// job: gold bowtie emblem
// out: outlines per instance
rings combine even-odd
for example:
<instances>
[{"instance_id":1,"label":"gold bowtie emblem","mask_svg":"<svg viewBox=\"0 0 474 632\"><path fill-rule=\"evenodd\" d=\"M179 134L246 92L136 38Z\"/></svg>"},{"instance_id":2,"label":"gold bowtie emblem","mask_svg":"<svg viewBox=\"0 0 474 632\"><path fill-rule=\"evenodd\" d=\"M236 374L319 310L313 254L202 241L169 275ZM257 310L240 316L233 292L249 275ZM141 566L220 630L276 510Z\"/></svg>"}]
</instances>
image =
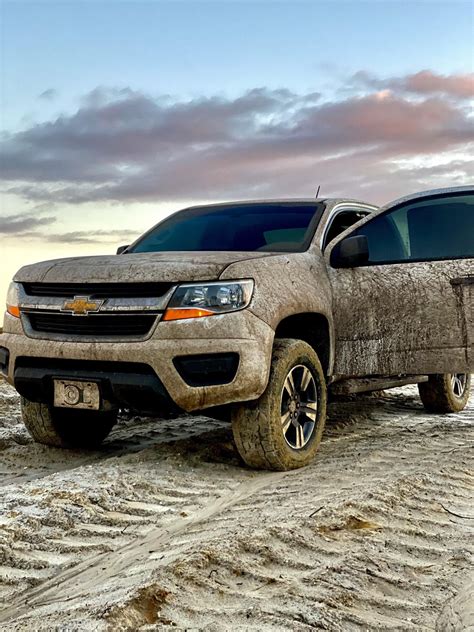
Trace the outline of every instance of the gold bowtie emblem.
<instances>
[{"instance_id":1,"label":"gold bowtie emblem","mask_svg":"<svg viewBox=\"0 0 474 632\"><path fill-rule=\"evenodd\" d=\"M74 315L87 315L90 313L98 312L104 301L102 300L92 300L88 297L76 296L73 300L65 301L61 311L66 312L70 312Z\"/></svg>"}]
</instances>

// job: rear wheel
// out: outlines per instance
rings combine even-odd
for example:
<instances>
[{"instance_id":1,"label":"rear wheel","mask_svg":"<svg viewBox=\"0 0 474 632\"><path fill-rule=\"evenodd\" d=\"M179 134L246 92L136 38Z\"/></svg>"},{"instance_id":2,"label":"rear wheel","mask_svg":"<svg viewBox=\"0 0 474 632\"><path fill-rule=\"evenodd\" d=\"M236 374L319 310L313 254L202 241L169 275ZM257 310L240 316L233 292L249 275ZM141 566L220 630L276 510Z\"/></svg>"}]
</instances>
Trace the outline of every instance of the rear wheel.
<instances>
[{"instance_id":1,"label":"rear wheel","mask_svg":"<svg viewBox=\"0 0 474 632\"><path fill-rule=\"evenodd\" d=\"M21 397L21 407L23 421L28 431L35 441L52 446L66 448L93 448L98 446L107 436L117 421L117 411L102 412L78 410L71 410L64 408L55 408L46 404L30 401Z\"/></svg>"},{"instance_id":2,"label":"rear wheel","mask_svg":"<svg viewBox=\"0 0 474 632\"><path fill-rule=\"evenodd\" d=\"M418 385L420 397L425 407L429 412L440 413L459 412L464 409L469 399L470 394L471 374L436 374L429 376L429 380Z\"/></svg>"},{"instance_id":3,"label":"rear wheel","mask_svg":"<svg viewBox=\"0 0 474 632\"><path fill-rule=\"evenodd\" d=\"M246 464L253 468L273 470L290 470L304 466L311 462L319 446L325 423L327 394L325 376L317 355L311 346L300 340L282 339L275 342L269 381L266 391L257 401L234 408L232 415L232 426L235 443L240 454Z\"/></svg>"}]
</instances>

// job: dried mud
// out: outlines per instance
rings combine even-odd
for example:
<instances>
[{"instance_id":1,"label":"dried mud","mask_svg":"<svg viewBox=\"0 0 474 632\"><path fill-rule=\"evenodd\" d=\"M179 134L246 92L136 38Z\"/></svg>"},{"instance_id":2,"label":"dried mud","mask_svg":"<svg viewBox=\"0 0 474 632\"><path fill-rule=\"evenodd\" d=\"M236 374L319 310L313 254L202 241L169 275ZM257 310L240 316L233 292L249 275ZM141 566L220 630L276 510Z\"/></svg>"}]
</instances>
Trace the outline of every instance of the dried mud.
<instances>
[{"instance_id":1,"label":"dried mud","mask_svg":"<svg viewBox=\"0 0 474 632\"><path fill-rule=\"evenodd\" d=\"M63 451L34 444L21 424L17 393L0 380L0 629L16 631L45 630L160 630L164 629L249 630L464 630L474 625L472 569L474 556L474 399L462 414L426 415L412 386L372 397L347 399L330 405L326 432L318 457L310 467L287 473L253 472L241 466L227 424L200 417L184 417L174 420L123 418L99 452Z\"/></svg>"}]
</instances>

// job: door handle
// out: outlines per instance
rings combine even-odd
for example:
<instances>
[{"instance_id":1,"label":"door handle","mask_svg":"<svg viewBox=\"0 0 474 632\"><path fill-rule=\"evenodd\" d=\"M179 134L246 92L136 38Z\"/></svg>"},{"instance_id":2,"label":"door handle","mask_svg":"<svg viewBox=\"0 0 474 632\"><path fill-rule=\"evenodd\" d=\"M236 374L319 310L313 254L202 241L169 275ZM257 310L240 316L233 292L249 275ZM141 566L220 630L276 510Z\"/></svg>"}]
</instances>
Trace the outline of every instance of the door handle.
<instances>
[{"instance_id":1,"label":"door handle","mask_svg":"<svg viewBox=\"0 0 474 632\"><path fill-rule=\"evenodd\" d=\"M467 286L474 285L474 275L469 275L467 276L454 278L450 280L450 284L453 286Z\"/></svg>"}]
</instances>

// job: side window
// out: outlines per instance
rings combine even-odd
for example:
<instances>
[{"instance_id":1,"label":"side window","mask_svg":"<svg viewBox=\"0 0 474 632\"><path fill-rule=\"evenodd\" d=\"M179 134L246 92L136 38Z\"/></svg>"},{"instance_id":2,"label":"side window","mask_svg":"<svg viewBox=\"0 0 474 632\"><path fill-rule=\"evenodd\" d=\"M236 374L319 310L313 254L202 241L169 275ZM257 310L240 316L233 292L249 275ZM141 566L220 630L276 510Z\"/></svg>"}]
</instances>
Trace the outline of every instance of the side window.
<instances>
[{"instance_id":1,"label":"side window","mask_svg":"<svg viewBox=\"0 0 474 632\"><path fill-rule=\"evenodd\" d=\"M349 210L345 211L342 211L336 214L331 223L324 239L323 249L336 237L368 214L368 211L356 210Z\"/></svg>"},{"instance_id":2,"label":"side window","mask_svg":"<svg viewBox=\"0 0 474 632\"><path fill-rule=\"evenodd\" d=\"M367 235L369 247L369 264L411 261L424 261L474 257L474 195L463 194L439 197L411 202L377 217L354 232L354 235Z\"/></svg>"}]
</instances>

